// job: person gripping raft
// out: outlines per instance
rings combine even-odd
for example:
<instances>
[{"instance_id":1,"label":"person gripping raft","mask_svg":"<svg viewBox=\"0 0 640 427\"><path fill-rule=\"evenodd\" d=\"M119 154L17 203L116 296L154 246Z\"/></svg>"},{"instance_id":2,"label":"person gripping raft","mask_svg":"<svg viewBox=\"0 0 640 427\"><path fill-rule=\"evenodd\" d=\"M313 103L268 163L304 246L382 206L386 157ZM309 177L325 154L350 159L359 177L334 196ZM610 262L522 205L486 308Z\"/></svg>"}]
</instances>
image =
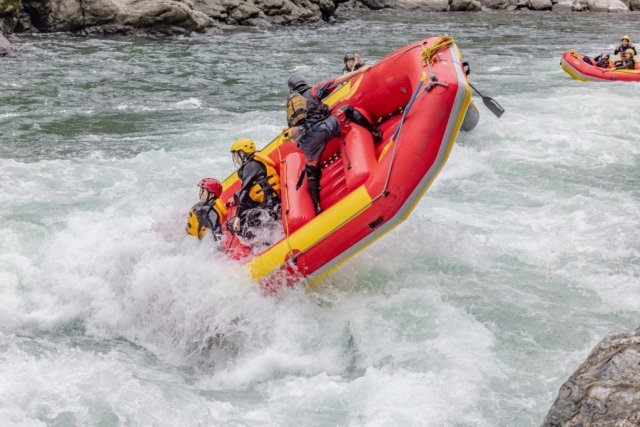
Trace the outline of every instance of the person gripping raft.
<instances>
[{"instance_id":1,"label":"person gripping raft","mask_svg":"<svg viewBox=\"0 0 640 427\"><path fill-rule=\"evenodd\" d=\"M242 138L235 141L231 147L231 152L234 163L238 168L237 173L241 181L241 187L234 195L234 202L237 206L236 216L228 221L227 227L232 234L252 239L255 235L254 230L264 222L265 212L273 220L280 218L280 179L274 163L269 157L257 151L254 140Z\"/></svg>"},{"instance_id":2,"label":"person gripping raft","mask_svg":"<svg viewBox=\"0 0 640 427\"><path fill-rule=\"evenodd\" d=\"M198 183L199 191L199 201L194 205L189 213L188 221L186 229L187 233L196 237L201 240L208 229L214 240L218 241L222 240L223 234L222 227L227 215L226 208L219 198L222 192L222 185L217 179L211 178L204 178Z\"/></svg>"},{"instance_id":3,"label":"person gripping raft","mask_svg":"<svg viewBox=\"0 0 640 427\"><path fill-rule=\"evenodd\" d=\"M289 135L296 139L305 156L307 162L296 188L301 186L305 175L307 180L309 193L311 197L316 215L320 214L322 210L320 203L320 190L321 168L319 164L320 158L329 140L334 137L340 136L341 132L340 120L335 116L342 115L346 119L358 124L371 132L375 141L379 141L383 138L380 129L374 126L356 109L349 105L345 105L336 111L332 113L327 105L323 103L322 99L328 96L341 84L369 70L372 66L365 66L357 70L347 73L328 81L317 84L313 86L309 85L304 77L299 75L294 75L287 81L290 92L287 102L287 119L289 127L294 127L296 129Z\"/></svg>"}]
</instances>

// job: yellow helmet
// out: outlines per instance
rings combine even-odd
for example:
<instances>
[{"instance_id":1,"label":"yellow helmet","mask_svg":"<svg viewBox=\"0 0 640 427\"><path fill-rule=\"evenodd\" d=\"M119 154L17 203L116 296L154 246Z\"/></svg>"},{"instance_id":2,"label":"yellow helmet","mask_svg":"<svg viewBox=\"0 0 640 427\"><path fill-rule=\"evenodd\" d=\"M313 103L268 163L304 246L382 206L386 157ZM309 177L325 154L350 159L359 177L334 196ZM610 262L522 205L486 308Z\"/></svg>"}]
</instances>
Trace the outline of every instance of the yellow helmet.
<instances>
[{"instance_id":1,"label":"yellow helmet","mask_svg":"<svg viewBox=\"0 0 640 427\"><path fill-rule=\"evenodd\" d=\"M621 42L622 41L626 39L629 43L630 41L631 43L630 36L626 35L623 35L621 38Z\"/></svg>"},{"instance_id":2,"label":"yellow helmet","mask_svg":"<svg viewBox=\"0 0 640 427\"><path fill-rule=\"evenodd\" d=\"M241 151L247 154L253 154L256 150L255 142L251 139L245 138L235 140L230 149L231 153Z\"/></svg>"}]
</instances>

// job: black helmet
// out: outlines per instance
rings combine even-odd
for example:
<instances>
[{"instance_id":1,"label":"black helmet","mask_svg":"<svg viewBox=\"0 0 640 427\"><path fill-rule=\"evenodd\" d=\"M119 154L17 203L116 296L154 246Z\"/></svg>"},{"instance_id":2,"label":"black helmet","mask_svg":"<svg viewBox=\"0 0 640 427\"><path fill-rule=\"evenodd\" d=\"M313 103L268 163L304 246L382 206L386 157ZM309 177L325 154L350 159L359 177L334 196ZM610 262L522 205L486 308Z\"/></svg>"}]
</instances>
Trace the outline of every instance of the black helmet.
<instances>
[{"instance_id":1,"label":"black helmet","mask_svg":"<svg viewBox=\"0 0 640 427\"><path fill-rule=\"evenodd\" d=\"M288 81L288 86L290 91L299 91L307 87L308 85L305 78L303 76L299 75L292 75Z\"/></svg>"},{"instance_id":2,"label":"black helmet","mask_svg":"<svg viewBox=\"0 0 640 427\"><path fill-rule=\"evenodd\" d=\"M353 54L346 54L344 57L344 63L345 63L350 60L355 60L355 55Z\"/></svg>"}]
</instances>

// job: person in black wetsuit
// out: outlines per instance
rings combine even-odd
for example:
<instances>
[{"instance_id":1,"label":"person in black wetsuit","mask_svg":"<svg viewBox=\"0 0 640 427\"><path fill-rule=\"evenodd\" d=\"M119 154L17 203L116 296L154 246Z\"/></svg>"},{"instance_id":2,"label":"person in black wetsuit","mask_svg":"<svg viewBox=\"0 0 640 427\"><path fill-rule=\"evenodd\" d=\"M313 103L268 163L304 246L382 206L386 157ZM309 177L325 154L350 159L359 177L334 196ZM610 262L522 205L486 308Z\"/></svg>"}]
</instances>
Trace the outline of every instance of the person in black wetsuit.
<instances>
[{"instance_id":1,"label":"person in black wetsuit","mask_svg":"<svg viewBox=\"0 0 640 427\"><path fill-rule=\"evenodd\" d=\"M238 168L237 174L241 181L241 186L234 196L234 202L237 206L236 217L228 221L228 228L231 233L251 239L255 236L255 228L261 226L266 219L276 219L280 217L280 196L279 192L280 186L279 176L275 168L274 162L268 157L256 151L255 143L249 139L239 139L232 144L231 151L234 162Z\"/></svg>"},{"instance_id":2,"label":"person in black wetsuit","mask_svg":"<svg viewBox=\"0 0 640 427\"><path fill-rule=\"evenodd\" d=\"M359 69L366 64L358 52L354 54L348 54L344 56L344 67L341 73L345 74Z\"/></svg>"},{"instance_id":3,"label":"person in black wetsuit","mask_svg":"<svg viewBox=\"0 0 640 427\"><path fill-rule=\"evenodd\" d=\"M608 54L603 53L593 58L593 62L594 60L597 67L604 68L609 68L610 64L609 63L610 55Z\"/></svg>"},{"instance_id":4,"label":"person in black wetsuit","mask_svg":"<svg viewBox=\"0 0 640 427\"><path fill-rule=\"evenodd\" d=\"M319 161L327 143L331 138L340 136L341 132L339 121L322 100L334 91L336 87L354 77L367 71L371 66L366 66L325 82L320 83L313 86L309 85L304 77L297 75L292 76L288 82L290 93L287 103L287 118L289 127L295 128L291 135L298 143L304 154L307 161L305 168L297 186L299 189L305 176L307 180L309 192L314 205L316 216L322 211L320 203L320 187L321 169ZM374 126L363 115L350 105L344 105L340 109L338 114L344 114L345 118L369 130L372 134L375 141L380 141L382 137L380 129Z\"/></svg>"}]
</instances>

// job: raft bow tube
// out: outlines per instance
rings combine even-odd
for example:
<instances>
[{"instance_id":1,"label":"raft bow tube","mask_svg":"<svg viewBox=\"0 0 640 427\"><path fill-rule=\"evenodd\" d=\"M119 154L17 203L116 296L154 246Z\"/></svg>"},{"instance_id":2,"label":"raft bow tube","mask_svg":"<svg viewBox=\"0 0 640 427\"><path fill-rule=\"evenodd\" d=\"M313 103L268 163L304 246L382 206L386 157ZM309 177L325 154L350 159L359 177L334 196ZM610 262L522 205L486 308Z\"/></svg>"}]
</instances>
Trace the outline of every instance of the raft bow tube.
<instances>
[{"instance_id":1,"label":"raft bow tube","mask_svg":"<svg viewBox=\"0 0 640 427\"><path fill-rule=\"evenodd\" d=\"M306 159L293 141L285 139L284 132L260 151L274 160L281 179L283 238L257 253L226 231L224 251L246 263L253 279L272 285L276 283L292 284L304 277L310 286L329 272L403 221L407 217L443 167L466 117L471 117L465 127L472 128L477 121L477 107L468 113L471 95L459 50L450 37L432 37L405 46L381 59L368 71L356 77L335 91L323 101L333 110L347 103L367 114L383 133L382 141L375 144L370 132L349 121L342 136L329 141L322 157L321 201L323 212L315 217L305 180L299 190L295 186ZM228 201L239 188L240 182L235 172L224 181L222 199ZM228 217L233 217L236 207L230 207Z\"/></svg>"},{"instance_id":2,"label":"raft bow tube","mask_svg":"<svg viewBox=\"0 0 640 427\"><path fill-rule=\"evenodd\" d=\"M577 80L585 82L610 81L640 81L640 61L636 61L634 70L628 69L620 69L616 70L613 66L608 68L603 68L592 65L584 61L584 56L574 50L564 52L560 64L563 70L572 77Z\"/></svg>"}]
</instances>

